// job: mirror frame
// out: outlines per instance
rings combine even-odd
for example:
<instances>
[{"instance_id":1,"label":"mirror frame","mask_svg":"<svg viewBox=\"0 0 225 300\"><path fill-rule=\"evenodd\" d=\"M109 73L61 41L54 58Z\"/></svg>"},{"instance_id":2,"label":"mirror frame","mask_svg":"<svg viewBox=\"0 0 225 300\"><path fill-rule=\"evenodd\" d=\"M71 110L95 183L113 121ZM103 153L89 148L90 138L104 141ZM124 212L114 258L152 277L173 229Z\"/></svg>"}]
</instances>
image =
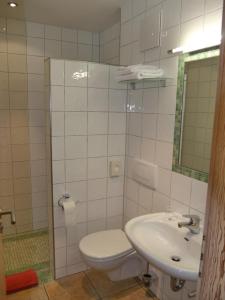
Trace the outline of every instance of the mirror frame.
<instances>
[{"instance_id":1,"label":"mirror frame","mask_svg":"<svg viewBox=\"0 0 225 300\"><path fill-rule=\"evenodd\" d=\"M208 173L202 171L196 170L183 166L179 162L180 148L182 124L183 106L183 102L184 80L184 74L185 62L205 59L213 57L219 56L220 54L219 46L214 46L216 47L207 48L192 52L179 55L178 68L177 88L176 99L176 106L175 121L174 138L173 155L173 159L172 170L175 172L180 173L184 175L204 182L208 182Z\"/></svg>"}]
</instances>

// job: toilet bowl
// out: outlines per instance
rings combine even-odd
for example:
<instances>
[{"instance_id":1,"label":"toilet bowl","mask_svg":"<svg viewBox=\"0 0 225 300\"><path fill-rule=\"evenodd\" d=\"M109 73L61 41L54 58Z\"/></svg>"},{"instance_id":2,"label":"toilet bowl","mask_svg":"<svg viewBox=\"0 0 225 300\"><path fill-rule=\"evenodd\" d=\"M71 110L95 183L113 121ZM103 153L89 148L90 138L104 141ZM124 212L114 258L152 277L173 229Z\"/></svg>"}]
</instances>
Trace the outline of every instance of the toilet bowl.
<instances>
[{"instance_id":1,"label":"toilet bowl","mask_svg":"<svg viewBox=\"0 0 225 300\"><path fill-rule=\"evenodd\" d=\"M100 270L105 272L112 281L117 281L126 279L137 276L146 271L146 261L140 256L136 252L128 240L125 234L122 230L108 230L91 234L86 236L80 241L79 247L83 258L87 265L95 269Z\"/></svg>"}]
</instances>

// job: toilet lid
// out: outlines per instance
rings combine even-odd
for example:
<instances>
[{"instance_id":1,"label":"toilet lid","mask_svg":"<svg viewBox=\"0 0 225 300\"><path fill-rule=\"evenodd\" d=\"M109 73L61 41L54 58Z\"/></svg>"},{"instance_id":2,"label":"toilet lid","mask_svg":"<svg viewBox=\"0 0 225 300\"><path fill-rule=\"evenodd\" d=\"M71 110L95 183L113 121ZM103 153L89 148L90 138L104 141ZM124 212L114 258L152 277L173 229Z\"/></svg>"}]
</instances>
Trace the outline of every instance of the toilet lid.
<instances>
[{"instance_id":1,"label":"toilet lid","mask_svg":"<svg viewBox=\"0 0 225 300\"><path fill-rule=\"evenodd\" d=\"M79 248L82 253L90 258L97 260L105 260L126 255L134 251L124 232L121 230L106 230L108 231L103 231L91 234L83 238L80 242Z\"/></svg>"}]
</instances>

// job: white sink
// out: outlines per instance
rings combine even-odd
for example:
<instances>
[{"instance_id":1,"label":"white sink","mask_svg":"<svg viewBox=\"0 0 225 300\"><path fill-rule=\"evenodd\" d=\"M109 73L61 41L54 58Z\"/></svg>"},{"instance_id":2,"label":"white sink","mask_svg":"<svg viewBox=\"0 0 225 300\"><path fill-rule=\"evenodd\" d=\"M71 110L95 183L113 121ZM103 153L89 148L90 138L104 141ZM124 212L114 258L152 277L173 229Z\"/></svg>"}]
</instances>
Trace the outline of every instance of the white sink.
<instances>
[{"instance_id":1,"label":"white sink","mask_svg":"<svg viewBox=\"0 0 225 300\"><path fill-rule=\"evenodd\" d=\"M137 252L141 255L151 264L173 277L180 279L193 281L197 280L198 276L200 260L202 237L202 227L199 234L193 234L186 228L178 228L178 222L185 221L188 220L177 213L158 213L141 216L133 219L128 222L124 228L128 238ZM181 259L179 261L173 261L173 257Z\"/></svg>"}]
</instances>

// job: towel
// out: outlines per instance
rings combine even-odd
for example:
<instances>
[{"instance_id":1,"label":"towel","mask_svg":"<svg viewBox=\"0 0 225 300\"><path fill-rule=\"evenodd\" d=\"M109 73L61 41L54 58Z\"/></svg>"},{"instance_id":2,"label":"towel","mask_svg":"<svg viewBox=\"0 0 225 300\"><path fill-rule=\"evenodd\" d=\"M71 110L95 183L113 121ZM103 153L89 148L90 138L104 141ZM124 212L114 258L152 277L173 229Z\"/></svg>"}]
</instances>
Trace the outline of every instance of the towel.
<instances>
[{"instance_id":1,"label":"towel","mask_svg":"<svg viewBox=\"0 0 225 300\"><path fill-rule=\"evenodd\" d=\"M14 274L7 276L6 277L6 290L7 294L13 293L21 290L33 287L37 285L38 285L38 278L36 272L33 270L32 269L19 273Z\"/></svg>"},{"instance_id":2,"label":"towel","mask_svg":"<svg viewBox=\"0 0 225 300\"><path fill-rule=\"evenodd\" d=\"M124 67L124 66L118 68L118 71L122 71L121 72L129 70L130 72L141 71L149 71L158 70L158 67L157 67L153 65L137 64L138 65L133 65Z\"/></svg>"},{"instance_id":3,"label":"towel","mask_svg":"<svg viewBox=\"0 0 225 300\"><path fill-rule=\"evenodd\" d=\"M135 72L125 75L117 75L116 79L118 82L130 80L137 80L148 79L158 78L162 77L164 73L163 70L159 70L159 71L154 73L148 72Z\"/></svg>"},{"instance_id":4,"label":"towel","mask_svg":"<svg viewBox=\"0 0 225 300\"><path fill-rule=\"evenodd\" d=\"M153 65L149 65L139 64L137 65L133 65L125 67L119 67L117 70L117 81L137 80L145 79L150 78L158 78L162 77L164 73L163 70Z\"/></svg>"}]
</instances>

